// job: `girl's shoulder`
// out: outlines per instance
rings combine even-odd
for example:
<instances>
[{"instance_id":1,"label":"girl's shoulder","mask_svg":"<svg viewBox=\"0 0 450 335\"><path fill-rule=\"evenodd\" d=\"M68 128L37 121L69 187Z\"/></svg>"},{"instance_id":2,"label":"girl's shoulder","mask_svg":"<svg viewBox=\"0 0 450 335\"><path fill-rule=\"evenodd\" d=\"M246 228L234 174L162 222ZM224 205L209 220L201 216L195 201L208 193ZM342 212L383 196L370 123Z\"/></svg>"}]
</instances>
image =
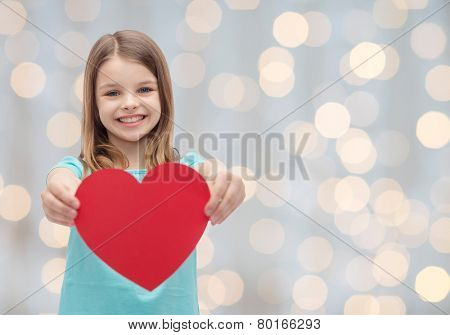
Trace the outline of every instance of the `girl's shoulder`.
<instances>
[{"instance_id":1,"label":"girl's shoulder","mask_svg":"<svg viewBox=\"0 0 450 335\"><path fill-rule=\"evenodd\" d=\"M205 161L205 160L201 155L194 151L189 151L191 152L187 152L180 160L180 163L187 165L191 167L192 167L198 164L206 162Z\"/></svg>"},{"instance_id":2,"label":"girl's shoulder","mask_svg":"<svg viewBox=\"0 0 450 335\"><path fill-rule=\"evenodd\" d=\"M61 168L61 167L70 169L77 177L79 179L83 178L82 177L83 171L83 165L79 159L73 156L69 155L65 156L58 162L53 166L49 172L50 173L53 169L57 168Z\"/></svg>"}]
</instances>

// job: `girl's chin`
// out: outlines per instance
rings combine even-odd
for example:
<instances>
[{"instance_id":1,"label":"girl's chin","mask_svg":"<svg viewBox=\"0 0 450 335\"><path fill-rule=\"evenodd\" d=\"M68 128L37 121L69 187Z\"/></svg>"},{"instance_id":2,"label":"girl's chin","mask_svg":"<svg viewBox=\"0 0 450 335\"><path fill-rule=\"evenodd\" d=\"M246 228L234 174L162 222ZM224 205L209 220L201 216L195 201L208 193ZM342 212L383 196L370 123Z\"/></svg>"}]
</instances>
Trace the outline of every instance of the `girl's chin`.
<instances>
[{"instance_id":1,"label":"girl's chin","mask_svg":"<svg viewBox=\"0 0 450 335\"><path fill-rule=\"evenodd\" d=\"M123 134L122 132L118 132L113 135L117 140L128 142L137 142L144 139L146 134L137 133L135 134Z\"/></svg>"}]
</instances>

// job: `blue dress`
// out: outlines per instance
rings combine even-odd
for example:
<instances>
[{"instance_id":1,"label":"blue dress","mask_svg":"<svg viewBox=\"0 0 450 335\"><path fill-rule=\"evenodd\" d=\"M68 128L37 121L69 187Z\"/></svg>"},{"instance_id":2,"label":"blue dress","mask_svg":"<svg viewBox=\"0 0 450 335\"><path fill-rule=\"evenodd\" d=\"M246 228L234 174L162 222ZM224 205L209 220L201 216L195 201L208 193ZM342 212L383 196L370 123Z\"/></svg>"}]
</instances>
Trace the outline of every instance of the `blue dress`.
<instances>
[{"instance_id":1,"label":"blue dress","mask_svg":"<svg viewBox=\"0 0 450 335\"><path fill-rule=\"evenodd\" d=\"M146 315L155 314L159 315L168 314L180 315L193 314L199 314L197 287L196 251L195 249L175 273L153 291L148 291L119 274L94 254L82 240L75 227L71 228L66 257L66 270L63 281L58 314L95 314L99 315L126 314ZM70 169L80 180L82 175L82 164L78 159L72 156L66 156L52 168L63 167ZM197 164L204 162L203 158L195 152L190 152L181 158L180 162L192 167ZM140 183L145 176L147 170L125 170L136 178Z\"/></svg>"}]
</instances>

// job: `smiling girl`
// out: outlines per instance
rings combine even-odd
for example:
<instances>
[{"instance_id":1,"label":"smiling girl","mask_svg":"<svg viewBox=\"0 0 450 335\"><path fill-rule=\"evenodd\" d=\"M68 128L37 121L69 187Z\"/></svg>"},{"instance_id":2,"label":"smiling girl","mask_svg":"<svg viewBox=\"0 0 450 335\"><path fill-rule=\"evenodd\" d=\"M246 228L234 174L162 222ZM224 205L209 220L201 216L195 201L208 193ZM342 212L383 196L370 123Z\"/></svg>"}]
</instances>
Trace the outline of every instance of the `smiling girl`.
<instances>
[{"instance_id":1,"label":"smiling girl","mask_svg":"<svg viewBox=\"0 0 450 335\"><path fill-rule=\"evenodd\" d=\"M47 177L47 187L41 194L43 209L48 219L53 222L71 227L66 260L66 269L60 299L59 314L199 314L197 294L196 249L186 260L177 271L156 289L149 292L117 273L91 252L82 240L74 226L74 220L81 205L75 194L81 180L94 171L107 168L123 169L141 182L148 170L166 162L176 161L194 168L204 176L212 195L205 207L205 213L214 225L220 223L236 209L245 197L244 185L241 178L227 171L213 171L213 162L204 159L193 151L180 158L172 146L174 109L171 82L168 67L163 53L153 40L141 32L126 30L102 36L94 45L89 55L85 70L83 104L82 135L82 147L79 157L66 156L52 168Z\"/></svg>"}]
</instances>

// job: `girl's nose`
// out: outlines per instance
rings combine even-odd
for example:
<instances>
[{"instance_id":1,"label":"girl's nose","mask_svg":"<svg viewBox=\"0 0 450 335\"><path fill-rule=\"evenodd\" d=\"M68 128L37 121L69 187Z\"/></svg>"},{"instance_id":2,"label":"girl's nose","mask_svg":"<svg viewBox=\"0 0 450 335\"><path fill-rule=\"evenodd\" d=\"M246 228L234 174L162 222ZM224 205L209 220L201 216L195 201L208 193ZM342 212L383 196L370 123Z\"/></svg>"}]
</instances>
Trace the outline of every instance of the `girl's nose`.
<instances>
[{"instance_id":1,"label":"girl's nose","mask_svg":"<svg viewBox=\"0 0 450 335\"><path fill-rule=\"evenodd\" d=\"M127 95L122 107L125 110L133 110L137 108L138 104L137 98L135 97L131 94L127 94Z\"/></svg>"}]
</instances>

